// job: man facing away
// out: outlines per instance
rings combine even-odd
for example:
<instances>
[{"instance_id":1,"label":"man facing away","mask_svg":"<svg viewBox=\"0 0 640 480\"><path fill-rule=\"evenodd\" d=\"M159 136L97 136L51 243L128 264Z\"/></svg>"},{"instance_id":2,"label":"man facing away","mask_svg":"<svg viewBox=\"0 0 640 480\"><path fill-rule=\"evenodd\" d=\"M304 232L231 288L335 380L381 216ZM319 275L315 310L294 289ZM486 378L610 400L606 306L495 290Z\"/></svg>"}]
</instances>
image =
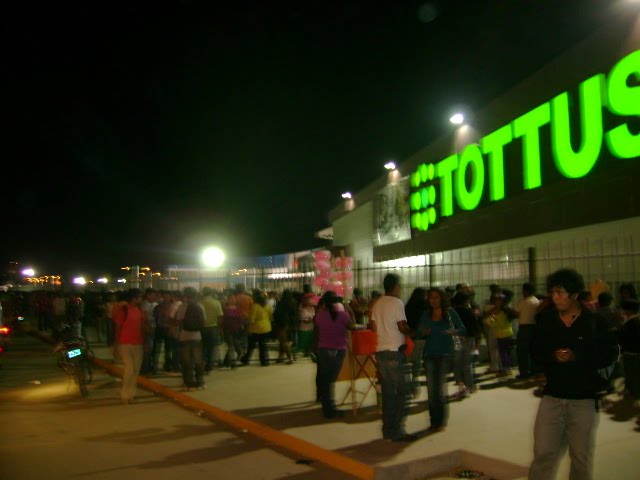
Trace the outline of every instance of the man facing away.
<instances>
[{"instance_id":1,"label":"man facing away","mask_svg":"<svg viewBox=\"0 0 640 480\"><path fill-rule=\"evenodd\" d=\"M214 368L220 367L222 363L220 352L221 340L221 334L220 325L222 321L223 311L220 301L214 297L214 291L209 287L204 287L202 290L203 297L202 302L205 312L205 326L202 330L203 353L205 365L205 371L207 374Z\"/></svg>"},{"instance_id":2,"label":"man facing away","mask_svg":"<svg viewBox=\"0 0 640 480\"><path fill-rule=\"evenodd\" d=\"M195 289L187 286L184 290L184 302L177 315L180 320L179 338L180 346L180 360L184 383L187 390L191 390L199 388L204 388L204 372L203 351L201 330L204 326L205 314L204 308L197 300L197 293Z\"/></svg>"},{"instance_id":3,"label":"man facing away","mask_svg":"<svg viewBox=\"0 0 640 480\"><path fill-rule=\"evenodd\" d=\"M403 428L407 413L407 396L409 389L405 378L407 358L404 352L406 348L405 337L411 333L406 319L404 305L400 297L401 288L399 275L389 273L384 278L383 283L385 294L377 300L372 309L371 320L371 329L377 332L376 362L381 379L382 398L383 438L387 440L410 442L417 438L413 435L407 434Z\"/></svg>"},{"instance_id":4,"label":"man facing away","mask_svg":"<svg viewBox=\"0 0 640 480\"><path fill-rule=\"evenodd\" d=\"M529 472L529 480L551 480L555 478L560 460L568 446L571 463L570 480L589 480L593 478L593 463L599 406L598 401L599 383L597 369L606 367L615 361L619 352L615 336L606 327L604 319L593 312L583 309L578 299L579 293L585 289L583 277L573 269L561 269L547 277L547 287L554 306L540 313L537 320L533 343L534 359L543 369L546 379L543 398L540 403L534 429L534 459Z\"/></svg>"},{"instance_id":5,"label":"man facing away","mask_svg":"<svg viewBox=\"0 0 640 480\"><path fill-rule=\"evenodd\" d=\"M242 351L242 355L246 354L248 343L248 334L247 327L250 320L250 316L253 304L253 298L245 292L245 286L242 284L237 284L235 288L235 293L233 297L236 307L241 315L244 325L244 329L239 333L240 343Z\"/></svg>"},{"instance_id":6,"label":"man facing away","mask_svg":"<svg viewBox=\"0 0 640 480\"><path fill-rule=\"evenodd\" d=\"M535 288L531 283L524 283L522 286L522 298L516 305L514 309L518 314L518 324L519 326L516 343L516 348L519 370L518 378L524 379L530 377L533 373L533 368L531 354L531 344L533 337L535 326L535 318L539 304L539 300L534 296Z\"/></svg>"}]
</instances>

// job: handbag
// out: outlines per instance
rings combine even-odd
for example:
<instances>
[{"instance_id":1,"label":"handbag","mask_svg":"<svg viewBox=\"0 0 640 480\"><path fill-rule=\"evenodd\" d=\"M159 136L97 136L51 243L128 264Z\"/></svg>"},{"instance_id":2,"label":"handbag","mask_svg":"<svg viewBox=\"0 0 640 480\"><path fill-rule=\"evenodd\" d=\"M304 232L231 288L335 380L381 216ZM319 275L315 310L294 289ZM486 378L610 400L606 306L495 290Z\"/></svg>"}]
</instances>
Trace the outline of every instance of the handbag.
<instances>
[{"instance_id":1,"label":"handbag","mask_svg":"<svg viewBox=\"0 0 640 480\"><path fill-rule=\"evenodd\" d=\"M460 351L462 348L462 344L460 340L457 336L453 335L452 334L453 346L455 351ZM448 321L449 319L449 324L452 330L456 330L455 326L452 320L451 314L447 311Z\"/></svg>"}]
</instances>

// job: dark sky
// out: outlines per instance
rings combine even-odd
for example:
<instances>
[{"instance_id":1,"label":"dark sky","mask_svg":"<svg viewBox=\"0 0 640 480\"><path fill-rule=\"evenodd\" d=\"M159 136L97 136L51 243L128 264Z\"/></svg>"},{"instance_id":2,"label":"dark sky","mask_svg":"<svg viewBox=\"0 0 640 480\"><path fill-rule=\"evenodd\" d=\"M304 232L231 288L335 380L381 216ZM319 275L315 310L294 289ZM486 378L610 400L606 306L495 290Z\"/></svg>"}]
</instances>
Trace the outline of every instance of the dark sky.
<instances>
[{"instance_id":1,"label":"dark sky","mask_svg":"<svg viewBox=\"0 0 640 480\"><path fill-rule=\"evenodd\" d=\"M14 259L34 265L40 273L112 271L122 265L192 263L201 246L217 242L233 255L261 255L295 251L322 245L312 234L328 225L327 212L340 202L340 193L361 188L384 173L383 164L390 159L403 160L448 129L447 120L455 105L478 109L606 22L616 1L566 0L303 2L198 2L186 0L154 3L120 2L54 2L49 6L23 2L2 12L3 60L3 109L7 122L2 130L2 262Z\"/></svg>"}]
</instances>

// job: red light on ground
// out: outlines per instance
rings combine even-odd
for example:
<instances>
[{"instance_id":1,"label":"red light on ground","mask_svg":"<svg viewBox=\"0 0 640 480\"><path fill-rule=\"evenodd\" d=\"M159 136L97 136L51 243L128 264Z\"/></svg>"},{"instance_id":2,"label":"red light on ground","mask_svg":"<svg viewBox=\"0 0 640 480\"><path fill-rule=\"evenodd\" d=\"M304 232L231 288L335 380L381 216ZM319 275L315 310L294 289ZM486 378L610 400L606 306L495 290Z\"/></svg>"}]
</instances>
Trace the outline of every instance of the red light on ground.
<instances>
[{"instance_id":1,"label":"red light on ground","mask_svg":"<svg viewBox=\"0 0 640 480\"><path fill-rule=\"evenodd\" d=\"M0 327L0 335L8 335L10 332L10 328L8 327Z\"/></svg>"}]
</instances>

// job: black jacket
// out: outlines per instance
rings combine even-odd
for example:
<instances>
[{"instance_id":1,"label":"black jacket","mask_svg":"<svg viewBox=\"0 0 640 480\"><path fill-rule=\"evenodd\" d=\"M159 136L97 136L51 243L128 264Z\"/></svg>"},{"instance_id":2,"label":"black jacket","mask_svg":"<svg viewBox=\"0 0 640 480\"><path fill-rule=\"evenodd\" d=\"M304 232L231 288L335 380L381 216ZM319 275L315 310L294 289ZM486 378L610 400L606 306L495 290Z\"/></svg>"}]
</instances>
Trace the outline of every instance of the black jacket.
<instances>
[{"instance_id":1,"label":"black jacket","mask_svg":"<svg viewBox=\"0 0 640 480\"><path fill-rule=\"evenodd\" d=\"M540 313L537 317L533 343L533 357L542 366L546 379L544 394L565 399L592 399L597 397L598 385L597 369L606 367L615 362L619 352L615 334L608 329L604 318L588 310L583 310L570 327L566 327L555 308ZM574 352L576 360L564 363L557 362L554 357L554 351L567 347Z\"/></svg>"}]
</instances>

